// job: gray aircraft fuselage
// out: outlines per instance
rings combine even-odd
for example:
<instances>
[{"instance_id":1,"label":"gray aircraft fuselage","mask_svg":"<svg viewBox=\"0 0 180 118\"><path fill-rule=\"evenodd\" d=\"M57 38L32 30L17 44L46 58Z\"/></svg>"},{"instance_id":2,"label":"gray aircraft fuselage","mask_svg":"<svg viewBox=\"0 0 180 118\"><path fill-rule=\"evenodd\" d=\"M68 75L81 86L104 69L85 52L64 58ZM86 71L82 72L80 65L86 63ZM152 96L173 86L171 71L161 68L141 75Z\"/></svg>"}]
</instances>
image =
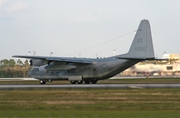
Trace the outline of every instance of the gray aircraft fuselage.
<instances>
[{"instance_id":1,"label":"gray aircraft fuselage","mask_svg":"<svg viewBox=\"0 0 180 118\"><path fill-rule=\"evenodd\" d=\"M124 59L106 58L102 59L91 59L91 60L96 63L84 65L85 64L73 64L73 66L77 66L79 67L71 70L61 71L49 71L44 68L48 65L40 66L35 66L29 71L29 75L32 77L40 79L58 80L59 79L68 79L68 76L80 76L84 79L92 79L101 80L109 78L114 76L120 72L121 72L126 69L139 62L141 60L133 60L135 61ZM71 65L70 62L69 65Z\"/></svg>"}]
</instances>

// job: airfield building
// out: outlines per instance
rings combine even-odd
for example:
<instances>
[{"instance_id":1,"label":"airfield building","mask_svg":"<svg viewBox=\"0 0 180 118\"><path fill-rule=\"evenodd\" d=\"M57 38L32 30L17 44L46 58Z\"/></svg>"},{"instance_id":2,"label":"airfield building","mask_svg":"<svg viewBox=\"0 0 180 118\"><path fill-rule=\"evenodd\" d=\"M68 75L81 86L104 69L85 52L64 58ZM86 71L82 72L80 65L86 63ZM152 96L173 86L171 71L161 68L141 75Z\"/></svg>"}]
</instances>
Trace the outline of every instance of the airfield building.
<instances>
[{"instance_id":1,"label":"airfield building","mask_svg":"<svg viewBox=\"0 0 180 118\"><path fill-rule=\"evenodd\" d=\"M180 76L180 54L164 54L162 58L163 59L168 59L166 60L157 60L147 61L141 62L131 67L119 74L116 76L143 76L141 77L150 76Z\"/></svg>"}]
</instances>

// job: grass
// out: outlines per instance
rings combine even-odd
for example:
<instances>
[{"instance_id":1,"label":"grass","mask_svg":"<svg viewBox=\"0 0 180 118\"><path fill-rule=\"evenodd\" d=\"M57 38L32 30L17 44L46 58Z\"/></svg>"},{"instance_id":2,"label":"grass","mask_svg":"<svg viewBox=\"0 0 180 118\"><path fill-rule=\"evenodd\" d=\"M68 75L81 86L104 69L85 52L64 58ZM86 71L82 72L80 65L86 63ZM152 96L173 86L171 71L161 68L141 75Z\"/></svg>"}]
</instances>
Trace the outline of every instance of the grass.
<instances>
[{"instance_id":1,"label":"grass","mask_svg":"<svg viewBox=\"0 0 180 118\"><path fill-rule=\"evenodd\" d=\"M39 118L44 117L51 118L53 117L62 118L66 117L71 118L77 118L81 117L83 118L96 117L100 118L119 117L127 118L126 117L140 118L138 117L145 118L143 117L152 118L156 117L161 118L176 118L180 117L180 89L170 89L165 89L48 89L50 90L45 89L41 90L37 89L29 90L0 90L0 117L7 117L16 118L23 117L27 118L32 117Z\"/></svg>"},{"instance_id":2,"label":"grass","mask_svg":"<svg viewBox=\"0 0 180 118\"><path fill-rule=\"evenodd\" d=\"M39 111L39 110L37 111L20 111L4 112L0 112L1 113L0 116L1 118L5 117L12 118L121 118L119 117L126 118L179 118L180 113L177 112L179 111L174 112L174 111L169 112L169 111L133 111L98 111L100 110L92 111L84 111L74 110L64 111L66 110L58 111L47 111L49 112L43 111ZM5 114L9 114L7 115L2 115L2 113Z\"/></svg>"}]
</instances>

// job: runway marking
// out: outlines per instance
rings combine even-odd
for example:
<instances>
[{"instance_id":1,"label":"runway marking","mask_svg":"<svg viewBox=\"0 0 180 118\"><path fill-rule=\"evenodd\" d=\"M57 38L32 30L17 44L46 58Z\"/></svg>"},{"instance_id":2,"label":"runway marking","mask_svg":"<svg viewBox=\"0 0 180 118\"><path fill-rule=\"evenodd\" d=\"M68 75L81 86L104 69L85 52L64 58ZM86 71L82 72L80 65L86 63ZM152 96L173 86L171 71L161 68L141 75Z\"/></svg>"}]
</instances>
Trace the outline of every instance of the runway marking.
<instances>
[{"instance_id":1,"label":"runway marking","mask_svg":"<svg viewBox=\"0 0 180 118\"><path fill-rule=\"evenodd\" d=\"M140 89L144 87L131 86L128 87L131 88L136 88Z\"/></svg>"}]
</instances>

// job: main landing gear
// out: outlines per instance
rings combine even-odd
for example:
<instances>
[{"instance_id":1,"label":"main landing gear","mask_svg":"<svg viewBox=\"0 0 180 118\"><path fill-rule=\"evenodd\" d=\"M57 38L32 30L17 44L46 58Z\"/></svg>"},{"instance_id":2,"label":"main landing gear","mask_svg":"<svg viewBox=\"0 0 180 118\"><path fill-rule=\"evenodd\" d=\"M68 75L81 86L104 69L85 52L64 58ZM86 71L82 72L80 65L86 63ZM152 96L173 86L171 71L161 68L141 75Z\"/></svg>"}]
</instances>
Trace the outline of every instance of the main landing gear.
<instances>
[{"instance_id":1,"label":"main landing gear","mask_svg":"<svg viewBox=\"0 0 180 118\"><path fill-rule=\"evenodd\" d=\"M80 84L84 83L82 82L84 81L85 84L91 84L89 83L96 84L98 80L94 79L85 79L83 80L77 81L78 80L70 81L71 84L77 84L75 83ZM43 84L42 85L47 83L45 82L47 81L43 80L38 81L41 83L39 84Z\"/></svg>"},{"instance_id":2,"label":"main landing gear","mask_svg":"<svg viewBox=\"0 0 180 118\"><path fill-rule=\"evenodd\" d=\"M91 84L89 83L96 84L97 82L97 80L95 79L85 79L84 82L86 84ZM77 84L75 83L79 84L82 84L83 82L83 80L79 81L71 81L70 80L71 84Z\"/></svg>"}]
</instances>

